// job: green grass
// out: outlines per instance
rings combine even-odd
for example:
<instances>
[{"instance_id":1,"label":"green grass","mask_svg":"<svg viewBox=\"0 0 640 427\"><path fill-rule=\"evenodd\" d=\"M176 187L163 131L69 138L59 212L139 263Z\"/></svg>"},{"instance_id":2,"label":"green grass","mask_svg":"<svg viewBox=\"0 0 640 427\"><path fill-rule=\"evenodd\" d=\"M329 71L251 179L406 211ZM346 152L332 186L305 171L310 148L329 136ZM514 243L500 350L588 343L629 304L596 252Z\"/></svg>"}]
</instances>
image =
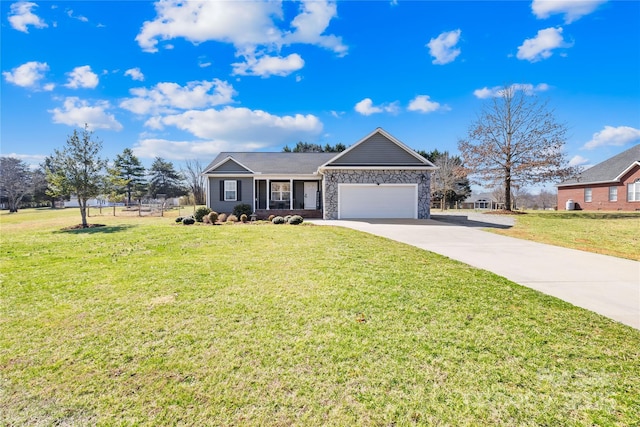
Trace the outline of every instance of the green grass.
<instances>
[{"instance_id":1,"label":"green grass","mask_svg":"<svg viewBox=\"0 0 640 427\"><path fill-rule=\"evenodd\" d=\"M169 218L89 218L107 227L64 232L59 228L79 222L79 213L68 211L24 211L13 215L1 214L0 419L2 425L332 425L336 426L409 425L574 425L630 426L640 420L640 332L488 273L413 247L351 230L331 227L274 225L178 226Z\"/></svg>"},{"instance_id":2,"label":"green grass","mask_svg":"<svg viewBox=\"0 0 640 427\"><path fill-rule=\"evenodd\" d=\"M514 237L560 246L640 261L640 213L630 212L589 212L574 211L570 212L529 212L525 215L516 216L516 223L513 228L501 230L497 229L489 230L497 233Z\"/></svg>"}]
</instances>

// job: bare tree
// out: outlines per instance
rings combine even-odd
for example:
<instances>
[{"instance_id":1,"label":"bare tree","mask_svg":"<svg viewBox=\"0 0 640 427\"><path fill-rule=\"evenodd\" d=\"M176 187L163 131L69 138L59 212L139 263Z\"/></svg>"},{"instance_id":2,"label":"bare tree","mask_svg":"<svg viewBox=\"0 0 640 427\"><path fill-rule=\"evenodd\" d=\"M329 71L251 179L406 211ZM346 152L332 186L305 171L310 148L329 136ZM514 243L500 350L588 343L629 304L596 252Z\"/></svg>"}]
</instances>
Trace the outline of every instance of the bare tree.
<instances>
[{"instance_id":1,"label":"bare tree","mask_svg":"<svg viewBox=\"0 0 640 427\"><path fill-rule=\"evenodd\" d=\"M541 206L543 210L556 206L557 200L557 194L553 192L548 191L543 188L537 196L537 203Z\"/></svg>"},{"instance_id":2,"label":"bare tree","mask_svg":"<svg viewBox=\"0 0 640 427\"><path fill-rule=\"evenodd\" d=\"M435 159L434 164L439 168L432 174L431 185L431 193L441 195L442 199L441 209L444 210L447 205L448 195L454 196L464 191L466 187L461 185L461 180L466 179L466 171L462 166L462 162L460 158L456 156L450 156L448 152L440 153Z\"/></svg>"},{"instance_id":3,"label":"bare tree","mask_svg":"<svg viewBox=\"0 0 640 427\"><path fill-rule=\"evenodd\" d=\"M471 173L484 180L484 184L501 184L504 192L505 209L510 210L512 189L514 183L521 186L546 182L568 176L574 173L563 150L567 129L565 125L556 121L553 110L549 109L548 102L541 102L514 85L505 88L485 106L475 122L470 127L466 138L460 140L458 144L465 165Z\"/></svg>"},{"instance_id":4,"label":"bare tree","mask_svg":"<svg viewBox=\"0 0 640 427\"><path fill-rule=\"evenodd\" d=\"M185 177L188 187L193 195L195 204L201 205L206 203L205 192L205 178L202 174L203 168L201 164L198 160L185 160L185 167L182 171L182 173Z\"/></svg>"},{"instance_id":5,"label":"bare tree","mask_svg":"<svg viewBox=\"0 0 640 427\"><path fill-rule=\"evenodd\" d=\"M107 164L106 159L101 159L99 155L102 145L101 141L92 138L92 134L86 124L84 129L80 135L76 129L68 138L65 146L61 151L56 149L51 159L51 169L47 169L47 180L49 184L49 194L53 196L76 194L79 203L83 227L88 227L87 218L87 203L89 199L98 196L104 190L105 178L104 172Z\"/></svg>"},{"instance_id":6,"label":"bare tree","mask_svg":"<svg viewBox=\"0 0 640 427\"><path fill-rule=\"evenodd\" d=\"M0 157L0 195L7 200L10 213L16 213L24 196L33 192L31 174L27 164L23 161L14 157Z\"/></svg>"}]
</instances>

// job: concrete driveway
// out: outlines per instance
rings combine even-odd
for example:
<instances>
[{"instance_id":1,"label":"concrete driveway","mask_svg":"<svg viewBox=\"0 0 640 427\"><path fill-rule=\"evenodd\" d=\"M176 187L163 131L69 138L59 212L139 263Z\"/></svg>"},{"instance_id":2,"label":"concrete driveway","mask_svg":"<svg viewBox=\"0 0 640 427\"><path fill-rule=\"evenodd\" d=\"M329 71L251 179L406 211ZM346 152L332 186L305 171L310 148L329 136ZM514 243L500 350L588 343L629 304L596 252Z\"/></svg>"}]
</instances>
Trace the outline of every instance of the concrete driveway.
<instances>
[{"instance_id":1,"label":"concrete driveway","mask_svg":"<svg viewBox=\"0 0 640 427\"><path fill-rule=\"evenodd\" d=\"M564 248L503 236L484 231L483 227L509 227L508 219L483 216L476 219L434 215L432 220L325 220L311 221L317 224L347 227L405 243L461 261L472 266L493 272L512 281L574 304L640 330L640 262Z\"/></svg>"}]
</instances>

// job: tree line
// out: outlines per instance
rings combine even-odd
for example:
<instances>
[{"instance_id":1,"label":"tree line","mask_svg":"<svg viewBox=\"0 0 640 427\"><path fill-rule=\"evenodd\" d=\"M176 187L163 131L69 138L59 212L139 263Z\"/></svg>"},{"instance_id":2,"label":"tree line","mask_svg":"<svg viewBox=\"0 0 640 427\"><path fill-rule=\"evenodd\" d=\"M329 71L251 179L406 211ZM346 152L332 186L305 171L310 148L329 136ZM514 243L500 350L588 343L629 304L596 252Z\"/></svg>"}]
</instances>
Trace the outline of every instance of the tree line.
<instances>
[{"instance_id":1,"label":"tree line","mask_svg":"<svg viewBox=\"0 0 640 427\"><path fill-rule=\"evenodd\" d=\"M80 132L74 130L67 140L63 148L54 150L53 154L46 157L36 170L30 170L26 162L14 157L0 157L0 201L6 204L10 212L15 212L23 205L48 205L55 206L55 201L68 198L72 195L77 196L81 213L83 226L87 226L86 217L87 201L100 195L106 195L111 200L127 204L140 203L143 199L171 198L191 195L195 204L203 204L205 200L205 181L201 174L203 166L196 160L186 161L183 170L177 170L172 163L160 157L155 158L150 168L147 170L129 147L119 154L110 165L106 159L101 157L102 141L94 137L92 132L86 127Z\"/></svg>"}]
</instances>

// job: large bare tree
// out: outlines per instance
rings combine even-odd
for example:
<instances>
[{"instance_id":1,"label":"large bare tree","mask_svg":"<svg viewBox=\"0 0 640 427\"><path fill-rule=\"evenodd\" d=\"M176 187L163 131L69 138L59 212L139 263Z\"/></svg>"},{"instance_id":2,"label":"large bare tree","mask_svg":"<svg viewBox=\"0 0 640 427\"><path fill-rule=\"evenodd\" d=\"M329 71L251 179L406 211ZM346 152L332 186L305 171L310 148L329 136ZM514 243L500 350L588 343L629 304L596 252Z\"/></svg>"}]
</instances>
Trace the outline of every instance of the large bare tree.
<instances>
[{"instance_id":1,"label":"large bare tree","mask_svg":"<svg viewBox=\"0 0 640 427\"><path fill-rule=\"evenodd\" d=\"M460 140L458 144L464 163L470 173L481 179L484 186L501 185L504 195L505 209L510 210L513 183L521 186L551 181L568 176L575 172L568 164L568 159L563 151L567 130L566 125L557 121L554 114L547 101L541 101L515 85L504 88L490 101L484 107L476 120L471 125L465 138Z\"/></svg>"},{"instance_id":2,"label":"large bare tree","mask_svg":"<svg viewBox=\"0 0 640 427\"><path fill-rule=\"evenodd\" d=\"M459 157L450 155L446 151L435 158L434 164L439 168L433 172L431 182L431 193L438 195L442 198L441 211L446 208L449 197L463 196L467 196L468 185L465 185L466 181L466 172Z\"/></svg>"},{"instance_id":3,"label":"large bare tree","mask_svg":"<svg viewBox=\"0 0 640 427\"><path fill-rule=\"evenodd\" d=\"M74 129L73 134L68 137L65 147L61 150L55 150L51 160L51 165L47 172L47 180L49 184L49 194L53 196L68 196L74 193L77 197L80 209L83 227L88 227L87 218L87 203L89 199L98 196L105 188L105 169L108 161L99 157L102 146L101 140L92 138L92 134L86 125L81 134Z\"/></svg>"}]
</instances>

